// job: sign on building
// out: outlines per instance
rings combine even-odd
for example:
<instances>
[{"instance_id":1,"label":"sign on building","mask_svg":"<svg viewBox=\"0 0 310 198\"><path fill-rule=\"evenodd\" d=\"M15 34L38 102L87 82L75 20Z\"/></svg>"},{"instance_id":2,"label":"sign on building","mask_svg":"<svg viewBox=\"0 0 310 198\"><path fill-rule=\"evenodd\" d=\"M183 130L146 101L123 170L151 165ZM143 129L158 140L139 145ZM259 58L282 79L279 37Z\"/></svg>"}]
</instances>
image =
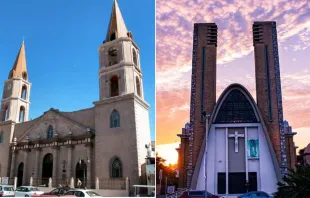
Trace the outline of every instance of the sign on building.
<instances>
[{"instance_id":1,"label":"sign on building","mask_svg":"<svg viewBox=\"0 0 310 198\"><path fill-rule=\"evenodd\" d=\"M8 185L9 183L9 178L7 177L2 177L1 181L2 179L2 182L3 185Z\"/></svg>"}]
</instances>

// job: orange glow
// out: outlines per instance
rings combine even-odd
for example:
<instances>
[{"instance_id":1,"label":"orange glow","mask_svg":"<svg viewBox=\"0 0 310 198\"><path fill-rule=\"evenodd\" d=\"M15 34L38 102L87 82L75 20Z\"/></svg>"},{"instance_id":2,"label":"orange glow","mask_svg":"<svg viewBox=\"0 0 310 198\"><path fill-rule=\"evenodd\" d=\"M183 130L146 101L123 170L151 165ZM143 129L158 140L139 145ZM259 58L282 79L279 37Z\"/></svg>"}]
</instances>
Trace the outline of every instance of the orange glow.
<instances>
[{"instance_id":1,"label":"orange glow","mask_svg":"<svg viewBox=\"0 0 310 198\"><path fill-rule=\"evenodd\" d=\"M179 142L175 142L175 143L168 144L164 144L158 145L156 147L156 152L158 153L158 157L159 156L166 160L166 164L165 162L166 165L172 164L171 165L177 164L178 158L178 154L176 150L176 148L178 148L180 143Z\"/></svg>"}]
</instances>

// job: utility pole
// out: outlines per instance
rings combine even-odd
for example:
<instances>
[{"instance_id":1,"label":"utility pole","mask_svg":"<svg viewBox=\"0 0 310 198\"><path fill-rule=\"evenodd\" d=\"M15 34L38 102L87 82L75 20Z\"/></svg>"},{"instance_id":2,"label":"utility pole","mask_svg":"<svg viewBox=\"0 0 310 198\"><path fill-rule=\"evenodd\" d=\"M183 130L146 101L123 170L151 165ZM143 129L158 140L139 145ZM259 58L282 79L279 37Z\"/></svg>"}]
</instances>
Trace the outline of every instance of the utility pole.
<instances>
[{"instance_id":1,"label":"utility pole","mask_svg":"<svg viewBox=\"0 0 310 198\"><path fill-rule=\"evenodd\" d=\"M205 112L206 123L206 127L205 140L205 154L204 167L205 177L204 175L205 179L205 198L209 197L208 196L207 185L207 161L208 143L207 145L208 138L209 122L210 114L206 114Z\"/></svg>"}]
</instances>

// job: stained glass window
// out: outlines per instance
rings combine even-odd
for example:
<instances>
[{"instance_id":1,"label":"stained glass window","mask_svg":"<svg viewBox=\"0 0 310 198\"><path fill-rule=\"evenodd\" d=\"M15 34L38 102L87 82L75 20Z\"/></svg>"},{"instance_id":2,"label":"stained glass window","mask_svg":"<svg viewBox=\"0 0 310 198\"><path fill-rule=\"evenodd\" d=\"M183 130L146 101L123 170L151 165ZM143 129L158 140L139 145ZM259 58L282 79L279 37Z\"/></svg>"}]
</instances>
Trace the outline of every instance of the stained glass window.
<instances>
[{"instance_id":1,"label":"stained glass window","mask_svg":"<svg viewBox=\"0 0 310 198\"><path fill-rule=\"evenodd\" d=\"M219 110L216 118L214 123L257 123L258 121L255 114L253 109L250 103L243 93L236 89L232 91L231 91L222 104Z\"/></svg>"},{"instance_id":2,"label":"stained glass window","mask_svg":"<svg viewBox=\"0 0 310 198\"><path fill-rule=\"evenodd\" d=\"M116 158L112 161L111 166L111 177L116 178L121 178L122 176L122 166L121 161L117 158Z\"/></svg>"},{"instance_id":3,"label":"stained glass window","mask_svg":"<svg viewBox=\"0 0 310 198\"><path fill-rule=\"evenodd\" d=\"M114 110L111 114L110 119L110 128L113 128L120 127L120 116L118 112L119 111Z\"/></svg>"},{"instance_id":4,"label":"stained glass window","mask_svg":"<svg viewBox=\"0 0 310 198\"><path fill-rule=\"evenodd\" d=\"M47 139L49 139L53 138L53 127L50 125L47 132Z\"/></svg>"}]
</instances>

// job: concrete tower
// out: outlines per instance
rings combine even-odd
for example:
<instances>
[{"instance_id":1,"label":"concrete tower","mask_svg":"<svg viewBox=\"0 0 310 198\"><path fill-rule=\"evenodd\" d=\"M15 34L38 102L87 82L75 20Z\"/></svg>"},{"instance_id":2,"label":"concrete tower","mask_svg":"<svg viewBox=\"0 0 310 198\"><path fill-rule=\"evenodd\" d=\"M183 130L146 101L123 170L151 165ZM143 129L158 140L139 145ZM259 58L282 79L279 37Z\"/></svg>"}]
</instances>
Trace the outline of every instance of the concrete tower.
<instances>
[{"instance_id":1,"label":"concrete tower","mask_svg":"<svg viewBox=\"0 0 310 198\"><path fill-rule=\"evenodd\" d=\"M24 41L21 46L18 54L12 69L9 74L8 80L4 81L4 86L3 95L1 103L1 111L0 120L3 121L11 120L17 123L22 122L28 121L29 117L30 93L31 83L29 83L27 69L26 65L25 46Z\"/></svg>"},{"instance_id":2,"label":"concrete tower","mask_svg":"<svg viewBox=\"0 0 310 198\"><path fill-rule=\"evenodd\" d=\"M188 162L189 166L188 169L187 184L189 187L191 180L190 182L193 168L195 167L198 156L205 132L205 114L211 114L212 111L216 102L216 68L217 46L217 25L214 23L199 23L201 24L194 24L193 45L192 74L191 95L190 119L190 123L192 131L190 134L190 140L188 148L189 149Z\"/></svg>"},{"instance_id":3,"label":"concrete tower","mask_svg":"<svg viewBox=\"0 0 310 198\"><path fill-rule=\"evenodd\" d=\"M286 147L283 120L282 98L281 87L280 71L278 50L277 37L276 22L254 22L253 27L253 40L255 60L256 89L257 104L262 115L265 124L267 128L279 162L283 173L286 173L287 163Z\"/></svg>"}]
</instances>

